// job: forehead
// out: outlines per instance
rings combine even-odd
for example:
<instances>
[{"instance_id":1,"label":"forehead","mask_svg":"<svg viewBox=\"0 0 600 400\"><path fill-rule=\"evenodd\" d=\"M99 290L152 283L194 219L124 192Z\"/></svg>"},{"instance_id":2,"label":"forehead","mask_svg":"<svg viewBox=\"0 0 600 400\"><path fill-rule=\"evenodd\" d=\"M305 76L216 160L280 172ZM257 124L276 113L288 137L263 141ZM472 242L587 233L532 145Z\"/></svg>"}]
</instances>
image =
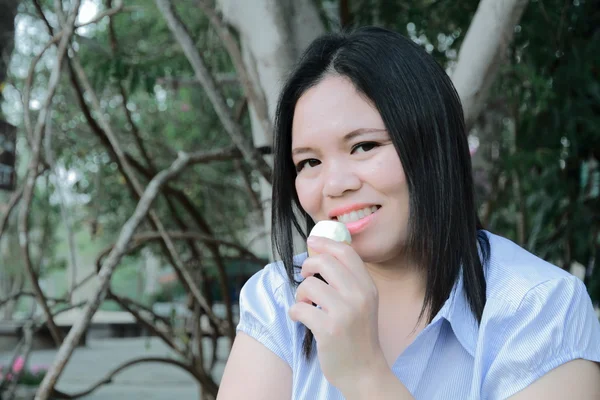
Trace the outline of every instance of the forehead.
<instances>
[{"instance_id":1,"label":"forehead","mask_svg":"<svg viewBox=\"0 0 600 400\"><path fill-rule=\"evenodd\" d=\"M359 129L386 129L378 112L365 96L358 92L349 79L339 76L327 76L319 83L305 92L298 101L295 108L292 132L292 146L305 146L328 139L341 138L349 132Z\"/></svg>"}]
</instances>

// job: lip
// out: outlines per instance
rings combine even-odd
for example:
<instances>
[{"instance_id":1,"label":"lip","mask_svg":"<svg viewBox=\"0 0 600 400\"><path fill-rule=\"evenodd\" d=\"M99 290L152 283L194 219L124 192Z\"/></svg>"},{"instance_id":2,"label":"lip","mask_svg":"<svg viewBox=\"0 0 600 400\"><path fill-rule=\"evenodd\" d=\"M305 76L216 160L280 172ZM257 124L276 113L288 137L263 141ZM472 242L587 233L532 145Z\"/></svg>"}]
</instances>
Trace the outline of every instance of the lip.
<instances>
[{"instance_id":1,"label":"lip","mask_svg":"<svg viewBox=\"0 0 600 400\"><path fill-rule=\"evenodd\" d=\"M378 215L379 209L378 210L363 218L357 221L353 222L345 223L346 227L352 236L364 230L373 219Z\"/></svg>"},{"instance_id":2,"label":"lip","mask_svg":"<svg viewBox=\"0 0 600 400\"><path fill-rule=\"evenodd\" d=\"M380 205L371 203L356 203L351 205L343 206L334 209L329 212L329 217L333 219L333 218L350 212L359 210L370 207L377 206L378 210L363 218L357 221L353 222L344 223L352 236L364 230L372 221L378 214L378 212L381 207Z\"/></svg>"},{"instance_id":3,"label":"lip","mask_svg":"<svg viewBox=\"0 0 600 400\"><path fill-rule=\"evenodd\" d=\"M335 217L355 211L374 206L380 207L380 205L371 203L357 203L349 205L338 207L334 209L330 210L328 215L331 220Z\"/></svg>"}]
</instances>

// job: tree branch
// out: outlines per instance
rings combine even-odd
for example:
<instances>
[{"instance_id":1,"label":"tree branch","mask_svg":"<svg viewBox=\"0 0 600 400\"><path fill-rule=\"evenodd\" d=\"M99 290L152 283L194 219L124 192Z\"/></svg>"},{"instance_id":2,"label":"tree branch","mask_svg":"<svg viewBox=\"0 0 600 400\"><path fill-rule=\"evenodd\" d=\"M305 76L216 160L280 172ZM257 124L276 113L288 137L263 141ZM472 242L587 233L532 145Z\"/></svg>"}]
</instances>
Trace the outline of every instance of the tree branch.
<instances>
[{"instance_id":1,"label":"tree branch","mask_svg":"<svg viewBox=\"0 0 600 400\"><path fill-rule=\"evenodd\" d=\"M36 67L44 54L49 48L61 40L64 32L62 31L52 37L50 41L48 41L44 47L36 57L32 61L29 67L27 78L26 78L22 96L24 123L26 134L28 144L32 147L33 134L33 130L29 107L31 90L33 83Z\"/></svg>"},{"instance_id":2,"label":"tree branch","mask_svg":"<svg viewBox=\"0 0 600 400\"><path fill-rule=\"evenodd\" d=\"M196 86L201 85L196 78L178 77L160 77L162 78L157 78L156 83L162 85L175 89L182 87ZM216 73L215 78L216 82L221 85L226 84L236 84L240 83L238 77L235 73Z\"/></svg>"},{"instance_id":3,"label":"tree branch","mask_svg":"<svg viewBox=\"0 0 600 400\"><path fill-rule=\"evenodd\" d=\"M55 161L52 146L52 119L48 116L46 124L46 133L44 137L44 146L46 162L48 163L49 167L54 174L56 178L55 186L59 201L60 211L61 216L66 232L69 256L68 259L71 276L71 284L68 291L68 298L70 299L74 291L74 288L77 282L77 252L75 244L71 218L67 210L66 201L62 185L58 176L55 172Z\"/></svg>"},{"instance_id":4,"label":"tree branch","mask_svg":"<svg viewBox=\"0 0 600 400\"><path fill-rule=\"evenodd\" d=\"M109 291L106 299L111 299L118 303L122 308L134 316L139 323L145 326L157 336L161 338L164 342L176 352L183 357L187 357L186 353L164 332L148 321L136 310L130 306L132 302L128 299L122 298ZM151 314L155 320L161 320L166 326L170 328L170 324L165 321L150 310L146 309L143 310Z\"/></svg>"},{"instance_id":5,"label":"tree branch","mask_svg":"<svg viewBox=\"0 0 600 400\"><path fill-rule=\"evenodd\" d=\"M252 187L251 175L244 167L240 160L235 160L234 162L236 168L242 177L246 191L246 192L250 198L252 204L255 210L261 215L263 214L263 210L261 202L259 196Z\"/></svg>"},{"instance_id":6,"label":"tree branch","mask_svg":"<svg viewBox=\"0 0 600 400\"><path fill-rule=\"evenodd\" d=\"M227 133L233 142L243 155L246 161L256 170L260 173L267 182L271 183L271 168L244 136L239 126L234 120L228 107L223 97L219 92L213 78L205 65L201 56L195 47L194 43L186 28L175 13L171 1L167 0L155 0L156 4L163 15L175 37L180 44L194 71L197 79L202 85Z\"/></svg>"},{"instance_id":7,"label":"tree branch","mask_svg":"<svg viewBox=\"0 0 600 400\"><path fill-rule=\"evenodd\" d=\"M18 203L22 196L24 188L24 186L22 186L13 193L6 207L6 210L0 221L0 238L1 238L5 230L8 225L8 221L13 210Z\"/></svg>"},{"instance_id":8,"label":"tree branch","mask_svg":"<svg viewBox=\"0 0 600 400\"><path fill-rule=\"evenodd\" d=\"M121 80L118 80L117 85L122 98L122 107L129 125L130 125L132 134L137 145L144 160L150 169L155 173L156 171L156 167L149 156L147 151L140 136L140 133L137 126L133 120L131 113L127 106L128 102L128 97L123 84ZM118 45L116 33L114 26L113 18L109 18L109 35L111 50L114 57L118 52ZM112 0L107 0L108 9L112 7ZM122 4L120 4L121 8Z\"/></svg>"},{"instance_id":9,"label":"tree branch","mask_svg":"<svg viewBox=\"0 0 600 400\"><path fill-rule=\"evenodd\" d=\"M167 231L168 234L172 239L185 240L189 239L207 243L211 243L228 247L238 250L241 254L248 257L248 259L255 261L260 261L260 258L244 247L238 244L218 239L214 237L197 232L187 232ZM128 253L136 250L145 245L147 242L161 240L161 235L157 232L150 232L136 235L132 238L130 247L125 251ZM97 271L101 268L103 258L111 252L115 245L111 245L103 250L102 251L97 258L96 263Z\"/></svg>"},{"instance_id":10,"label":"tree branch","mask_svg":"<svg viewBox=\"0 0 600 400\"><path fill-rule=\"evenodd\" d=\"M260 121L264 131L271 135L274 130L269 117L266 99L260 88L254 85L245 67L242 55L238 44L228 26L214 8L209 5L206 0L197 0L195 1L208 17L213 27L222 41L229 54L238 75L241 84L245 94L253 106L257 116Z\"/></svg>"},{"instance_id":11,"label":"tree branch","mask_svg":"<svg viewBox=\"0 0 600 400\"><path fill-rule=\"evenodd\" d=\"M154 321L158 320L170 328L171 323L167 318L156 314L151 308L126 297L122 297L117 295L110 289L107 294L107 299L111 299L117 301L126 305L130 308L132 306L145 312L151 315Z\"/></svg>"},{"instance_id":12,"label":"tree branch","mask_svg":"<svg viewBox=\"0 0 600 400\"><path fill-rule=\"evenodd\" d=\"M58 346L62 341L62 334L55 324L34 270L31 261L29 245L29 213L33 197L38 168L41 156L41 147L45 123L51 106L52 100L59 82L63 60L66 54L73 31L81 0L75 0L73 10L63 26L63 33L58 47L56 63L51 73L48 85L46 98L40 111L32 139L32 153L26 176L23 194L23 202L19 218L19 240L25 262L26 270L31 281L32 287L48 321L48 327L53 338ZM28 108L30 104L24 104L24 108Z\"/></svg>"},{"instance_id":13,"label":"tree branch","mask_svg":"<svg viewBox=\"0 0 600 400\"><path fill-rule=\"evenodd\" d=\"M0 300L0 307L4 306L4 305L10 301L19 299L22 296L32 297L34 298L36 297L36 293L28 291L22 291L22 290L11 294L4 298ZM46 297L46 300L51 301L55 303L67 303L67 300L65 299L49 297Z\"/></svg>"}]
</instances>

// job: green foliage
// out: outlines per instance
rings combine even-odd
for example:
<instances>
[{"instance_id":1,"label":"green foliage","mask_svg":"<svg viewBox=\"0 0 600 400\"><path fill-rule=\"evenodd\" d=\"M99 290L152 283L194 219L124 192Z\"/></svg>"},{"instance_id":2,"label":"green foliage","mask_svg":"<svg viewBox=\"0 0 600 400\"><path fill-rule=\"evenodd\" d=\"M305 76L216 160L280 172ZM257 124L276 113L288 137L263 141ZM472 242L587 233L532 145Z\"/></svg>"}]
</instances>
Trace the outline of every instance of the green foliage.
<instances>
[{"instance_id":1,"label":"green foliage","mask_svg":"<svg viewBox=\"0 0 600 400\"><path fill-rule=\"evenodd\" d=\"M496 96L503 99L506 114L517 122L514 132L515 152L504 155L498 168L502 168L505 174L513 173L519 177L522 206L515 197L503 199L498 205L497 215L504 209L515 209L523 206L526 211L524 244L532 251L562 266L577 262L586 267L589 275L598 261L599 233L597 193L593 188L597 179L597 161L600 157L600 132L600 108L594 94L599 82L597 49L600 39L600 14L594 2L533 1L526 11L512 47L510 65L496 84ZM514 238L518 237L509 214L497 219L499 224L503 224L505 232ZM600 299L600 293L595 288L599 277L596 269L596 277L588 276L586 281L594 298ZM550 31L540 29L544 25L558 28ZM514 190L515 179L511 179L511 185Z\"/></svg>"}]
</instances>

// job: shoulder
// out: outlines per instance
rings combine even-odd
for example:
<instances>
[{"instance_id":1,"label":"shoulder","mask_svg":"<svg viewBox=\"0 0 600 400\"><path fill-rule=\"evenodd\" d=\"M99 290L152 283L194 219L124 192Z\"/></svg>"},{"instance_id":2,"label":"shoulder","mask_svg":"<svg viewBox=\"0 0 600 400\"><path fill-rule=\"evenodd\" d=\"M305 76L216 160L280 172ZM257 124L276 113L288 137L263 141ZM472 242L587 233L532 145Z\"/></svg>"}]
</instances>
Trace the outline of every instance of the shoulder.
<instances>
[{"instance_id":1,"label":"shoulder","mask_svg":"<svg viewBox=\"0 0 600 400\"><path fill-rule=\"evenodd\" d=\"M282 306L292 306L294 299L294 286L289 279L285 268L283 262L279 261L270 263L250 277L243 285L240 295L240 301L248 301L252 299L269 299L278 303ZM306 258L306 254L304 253L294 257L294 265L300 267ZM297 272L294 279L298 280L300 276Z\"/></svg>"},{"instance_id":2,"label":"shoulder","mask_svg":"<svg viewBox=\"0 0 600 400\"><path fill-rule=\"evenodd\" d=\"M572 291L577 289L577 281L571 280L576 278L568 272L536 256L509 240L500 236L488 233L490 244L490 258L486 272L487 298L491 303L498 302L504 303L505 307L516 309L527 295L533 292L550 295L552 287L568 281L572 282L572 285L564 285L564 290Z\"/></svg>"},{"instance_id":3,"label":"shoulder","mask_svg":"<svg viewBox=\"0 0 600 400\"><path fill-rule=\"evenodd\" d=\"M542 260L506 239L490 234L491 253L487 274L487 300L479 331L479 354L486 365L482 390L486 398L506 398L527 386L551 370L569 361L580 358L598 362L600 358L600 324L584 283L578 278L559 268Z\"/></svg>"},{"instance_id":4,"label":"shoulder","mask_svg":"<svg viewBox=\"0 0 600 400\"><path fill-rule=\"evenodd\" d=\"M288 317L288 310L295 301L294 286L289 280L284 266L282 262L273 262L254 274L243 286L240 293L239 306L239 322L237 326L237 331L241 331L257 340L292 366L295 323ZM294 265L301 265L306 256L300 255L294 258Z\"/></svg>"},{"instance_id":5,"label":"shoulder","mask_svg":"<svg viewBox=\"0 0 600 400\"><path fill-rule=\"evenodd\" d=\"M537 257L509 240L489 233L491 251L489 263L486 272L487 298L482 321L482 326L498 324L501 320L501 331L495 330L492 336L498 336L502 331L504 335L511 335L511 330L530 329L545 326L555 325L556 329L566 332L570 329L564 325L569 319L578 318L595 328L599 323L586 287L580 279L566 271ZM594 329L598 335L598 329Z\"/></svg>"}]
</instances>

